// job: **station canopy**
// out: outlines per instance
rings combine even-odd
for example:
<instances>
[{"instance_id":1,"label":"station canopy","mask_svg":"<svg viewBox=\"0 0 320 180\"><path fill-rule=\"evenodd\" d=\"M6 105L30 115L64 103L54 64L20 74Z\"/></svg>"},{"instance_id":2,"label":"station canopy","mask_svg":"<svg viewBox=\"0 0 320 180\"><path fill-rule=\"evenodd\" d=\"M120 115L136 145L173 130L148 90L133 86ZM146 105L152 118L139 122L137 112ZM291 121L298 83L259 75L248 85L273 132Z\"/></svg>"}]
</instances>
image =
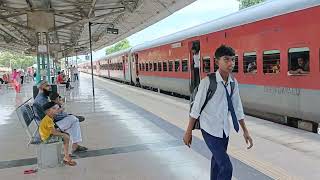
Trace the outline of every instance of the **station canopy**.
<instances>
[{"instance_id":1,"label":"station canopy","mask_svg":"<svg viewBox=\"0 0 320 180\"><path fill-rule=\"evenodd\" d=\"M115 43L155 23L195 1L196 0L0 0L0 51L7 50L22 52L26 54L36 54L39 40L38 35L39 33L45 32L47 39L49 49L51 54L55 54L57 58L61 58L66 55L71 55L75 53L84 54L89 52L89 22L91 22L92 36L91 34L93 51Z\"/></svg>"}]
</instances>

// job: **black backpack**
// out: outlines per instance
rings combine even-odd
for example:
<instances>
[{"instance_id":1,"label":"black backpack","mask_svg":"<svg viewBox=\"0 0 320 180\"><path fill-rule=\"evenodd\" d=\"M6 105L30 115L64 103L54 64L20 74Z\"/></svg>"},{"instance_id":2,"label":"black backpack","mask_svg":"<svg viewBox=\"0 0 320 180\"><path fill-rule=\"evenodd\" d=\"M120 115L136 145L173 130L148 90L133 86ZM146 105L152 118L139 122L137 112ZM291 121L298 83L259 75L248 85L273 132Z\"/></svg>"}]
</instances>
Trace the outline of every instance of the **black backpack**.
<instances>
[{"instance_id":1,"label":"black backpack","mask_svg":"<svg viewBox=\"0 0 320 180\"><path fill-rule=\"evenodd\" d=\"M205 101L201 108L200 113L200 115L196 121L194 125L193 130L196 129L200 129L200 122L199 120L202 112L205 107L210 99L212 98L216 90L217 86L216 75L215 73L210 73L212 74L208 74L209 80L210 80L210 84L207 92ZM190 97L190 113L196 96L196 95L198 91L198 85L194 90ZM233 95L234 87L235 87L235 83L233 82L230 83L231 87L231 96ZM230 77L232 78L234 82L234 80L233 76Z\"/></svg>"}]
</instances>

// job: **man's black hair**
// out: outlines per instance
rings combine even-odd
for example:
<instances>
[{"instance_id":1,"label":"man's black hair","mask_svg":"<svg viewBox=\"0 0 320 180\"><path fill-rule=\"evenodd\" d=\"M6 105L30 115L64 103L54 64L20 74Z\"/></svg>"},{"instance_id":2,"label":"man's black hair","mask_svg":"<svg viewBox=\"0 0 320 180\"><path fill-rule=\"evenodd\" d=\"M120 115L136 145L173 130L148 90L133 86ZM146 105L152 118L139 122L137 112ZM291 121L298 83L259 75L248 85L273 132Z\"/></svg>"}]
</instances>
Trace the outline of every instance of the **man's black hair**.
<instances>
[{"instance_id":1,"label":"man's black hair","mask_svg":"<svg viewBox=\"0 0 320 180\"><path fill-rule=\"evenodd\" d=\"M220 47L216 49L215 53L215 57L216 59L220 59L220 57L225 56L235 56L235 52L233 48L230 47L225 45L221 45Z\"/></svg>"}]
</instances>

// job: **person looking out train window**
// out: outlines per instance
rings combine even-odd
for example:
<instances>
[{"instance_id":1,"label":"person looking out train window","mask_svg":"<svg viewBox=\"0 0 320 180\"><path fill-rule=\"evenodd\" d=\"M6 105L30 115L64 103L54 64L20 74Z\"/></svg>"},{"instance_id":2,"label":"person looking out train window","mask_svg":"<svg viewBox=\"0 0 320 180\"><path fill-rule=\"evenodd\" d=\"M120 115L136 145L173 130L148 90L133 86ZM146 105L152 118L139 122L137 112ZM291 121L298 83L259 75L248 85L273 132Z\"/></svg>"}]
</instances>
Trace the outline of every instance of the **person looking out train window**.
<instances>
[{"instance_id":1,"label":"person looking out train window","mask_svg":"<svg viewBox=\"0 0 320 180\"><path fill-rule=\"evenodd\" d=\"M297 65L293 66L295 65L292 66L290 72L289 70L289 74L308 74L310 71L309 67L309 63L306 59L305 61L302 57L299 57L297 60Z\"/></svg>"}]
</instances>

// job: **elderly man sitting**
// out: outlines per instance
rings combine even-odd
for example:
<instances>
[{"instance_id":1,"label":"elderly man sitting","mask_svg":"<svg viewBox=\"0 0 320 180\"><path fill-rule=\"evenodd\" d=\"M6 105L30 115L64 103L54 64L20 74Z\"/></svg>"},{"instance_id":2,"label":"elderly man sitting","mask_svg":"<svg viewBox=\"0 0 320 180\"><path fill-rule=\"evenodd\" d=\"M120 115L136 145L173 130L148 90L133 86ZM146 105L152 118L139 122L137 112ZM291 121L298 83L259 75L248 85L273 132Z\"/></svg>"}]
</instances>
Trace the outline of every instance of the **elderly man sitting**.
<instances>
[{"instance_id":1,"label":"elderly man sitting","mask_svg":"<svg viewBox=\"0 0 320 180\"><path fill-rule=\"evenodd\" d=\"M65 113L62 108L61 108L58 113L54 119L55 124L63 131L68 133L69 135L70 133L70 137L72 144L72 151L73 153L85 151L88 149L84 146L80 146L79 143L83 141L82 140L81 132L79 120L76 116ZM39 82L37 86L39 90L39 92L34 101L33 105L37 121L40 122L40 121L45 115L42 106L48 102L50 102L48 98L50 94L50 85L48 85L47 81L43 80L43 81Z\"/></svg>"}]
</instances>

